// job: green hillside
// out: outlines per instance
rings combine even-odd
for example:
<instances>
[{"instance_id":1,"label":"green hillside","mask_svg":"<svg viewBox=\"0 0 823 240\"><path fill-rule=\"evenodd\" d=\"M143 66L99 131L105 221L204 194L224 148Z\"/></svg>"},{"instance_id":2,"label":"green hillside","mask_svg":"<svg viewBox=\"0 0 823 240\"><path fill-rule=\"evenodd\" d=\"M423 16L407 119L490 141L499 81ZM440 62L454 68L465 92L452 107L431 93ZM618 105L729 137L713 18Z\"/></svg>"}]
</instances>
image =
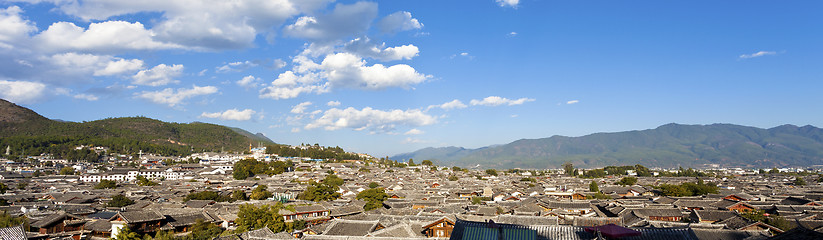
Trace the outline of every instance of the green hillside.
<instances>
[{"instance_id":1,"label":"green hillside","mask_svg":"<svg viewBox=\"0 0 823 240\"><path fill-rule=\"evenodd\" d=\"M0 137L0 146L8 146L15 151L12 155L21 154L31 155L39 153L64 153L74 146L81 145L89 145L109 147L113 151L124 154L132 154L142 151L146 153L157 153L167 155L185 155L195 151L243 151L248 149L249 144L256 144L260 142L271 144L271 140L264 137L259 137L252 138L227 127L208 123L170 123L143 117L111 118L88 122L77 123L50 120L30 110L0 99ZM244 131L247 135L256 136Z\"/></svg>"},{"instance_id":2,"label":"green hillside","mask_svg":"<svg viewBox=\"0 0 823 240\"><path fill-rule=\"evenodd\" d=\"M432 159L448 165L467 166L474 166L478 164L485 168L557 168L567 161L582 167L597 167L641 164L652 167L700 167L710 163L722 166L751 167L806 166L823 164L823 130L812 126L799 127L791 125L785 125L769 129L765 129L728 124L694 125L667 124L654 129L613 133L600 133L579 137L570 137L556 136L539 139L524 139L503 145L474 150L456 151L460 154L445 154L435 155L430 148L409 154L397 155L401 159Z\"/></svg>"}]
</instances>

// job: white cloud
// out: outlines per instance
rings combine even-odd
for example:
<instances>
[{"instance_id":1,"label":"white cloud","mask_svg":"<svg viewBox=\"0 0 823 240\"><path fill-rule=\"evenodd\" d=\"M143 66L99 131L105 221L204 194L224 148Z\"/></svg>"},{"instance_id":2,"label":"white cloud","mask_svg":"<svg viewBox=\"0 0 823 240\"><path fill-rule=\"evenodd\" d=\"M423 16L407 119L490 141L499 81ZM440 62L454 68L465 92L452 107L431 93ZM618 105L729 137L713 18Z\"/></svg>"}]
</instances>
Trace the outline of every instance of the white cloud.
<instances>
[{"instance_id":1,"label":"white cloud","mask_svg":"<svg viewBox=\"0 0 823 240\"><path fill-rule=\"evenodd\" d=\"M37 30L36 26L30 21L23 19L20 15L23 11L17 6L11 6L5 9L0 9L0 49L5 48L10 48L19 43L21 39L25 39L29 37L29 35Z\"/></svg>"},{"instance_id":2,"label":"white cloud","mask_svg":"<svg viewBox=\"0 0 823 240\"><path fill-rule=\"evenodd\" d=\"M566 104L571 105L569 104L574 104L579 103L579 100L569 100L571 101L567 101Z\"/></svg>"},{"instance_id":3,"label":"white cloud","mask_svg":"<svg viewBox=\"0 0 823 240\"><path fill-rule=\"evenodd\" d=\"M336 130L344 128L349 128L358 131L367 130L373 133L378 132L382 132L386 133L393 132L397 126L404 126L413 127L429 125L433 124L437 122L437 118L415 109L411 110L390 110L386 111L378 110L367 107L360 110L350 107L345 109L341 109L333 108L325 111L321 117L310 123L305 126L306 129L313 129L322 127L326 130Z\"/></svg>"},{"instance_id":4,"label":"white cloud","mask_svg":"<svg viewBox=\"0 0 823 240\"><path fill-rule=\"evenodd\" d=\"M165 104L171 107L180 104L185 100L196 96L213 94L217 92L218 88L211 86L204 86L202 87L194 85L191 89L182 88L176 89L168 88L158 91L144 91L139 93L135 93L136 97L145 99L158 104Z\"/></svg>"},{"instance_id":5,"label":"white cloud","mask_svg":"<svg viewBox=\"0 0 823 240\"><path fill-rule=\"evenodd\" d=\"M369 2L358 2L349 5L341 4L337 4L330 14L315 16L303 16L297 19L293 24L287 26L282 30L285 34L290 36L324 42L336 40L346 37L363 33L368 29L370 24L377 14L377 3Z\"/></svg>"},{"instance_id":6,"label":"white cloud","mask_svg":"<svg viewBox=\"0 0 823 240\"><path fill-rule=\"evenodd\" d=\"M438 105L431 105L426 109L429 110L433 108L440 108L446 110L459 109L468 107L464 103L459 100L455 99L455 100Z\"/></svg>"},{"instance_id":7,"label":"white cloud","mask_svg":"<svg viewBox=\"0 0 823 240\"><path fill-rule=\"evenodd\" d=\"M508 34L510 36L515 36L519 33L513 31Z\"/></svg>"},{"instance_id":8,"label":"white cloud","mask_svg":"<svg viewBox=\"0 0 823 240\"><path fill-rule=\"evenodd\" d=\"M144 28L140 22L131 23L123 21L107 21L98 23L91 23L87 29L77 26L73 23L67 22L58 22L51 24L48 29L38 34L34 38L42 49L49 51L83 51L106 52L128 50L141 50L162 49L181 48L181 46L173 44L160 42L153 40L153 32Z\"/></svg>"},{"instance_id":9,"label":"white cloud","mask_svg":"<svg viewBox=\"0 0 823 240\"><path fill-rule=\"evenodd\" d=\"M204 112L199 116L209 118L215 118L223 120L247 121L249 121L256 112L254 110L248 109L242 110L234 109L230 109L223 112L218 112L212 113Z\"/></svg>"},{"instance_id":10,"label":"white cloud","mask_svg":"<svg viewBox=\"0 0 823 240\"><path fill-rule=\"evenodd\" d=\"M251 75L244 77L240 80L237 81L236 84L242 87L247 88L252 88L257 87L260 80L260 79L255 77Z\"/></svg>"},{"instance_id":11,"label":"white cloud","mask_svg":"<svg viewBox=\"0 0 823 240\"><path fill-rule=\"evenodd\" d=\"M380 20L377 24L379 30L385 33L392 33L401 31L405 31L415 29L420 29L424 26L418 20L412 17L411 13L404 11L398 11L387 16Z\"/></svg>"},{"instance_id":12,"label":"white cloud","mask_svg":"<svg viewBox=\"0 0 823 240\"><path fill-rule=\"evenodd\" d=\"M330 101L325 105L333 107L340 106L341 104L341 102L337 101Z\"/></svg>"},{"instance_id":13,"label":"white cloud","mask_svg":"<svg viewBox=\"0 0 823 240\"><path fill-rule=\"evenodd\" d=\"M291 71L287 71L281 74L267 87L260 91L260 98L283 99L293 98L305 93L327 93L333 88L348 88L372 90L377 90L392 87L408 88L413 85L421 83L432 76L418 73L414 68L404 64L398 64L387 67L381 64L367 65L365 60L351 53L338 53L327 55L319 65L303 55L294 58L295 65Z\"/></svg>"},{"instance_id":14,"label":"white cloud","mask_svg":"<svg viewBox=\"0 0 823 240\"><path fill-rule=\"evenodd\" d=\"M508 105L510 106L515 105L520 105L526 102L536 101L534 99L526 98L522 98L514 100L509 99L497 96L490 96L480 100L473 99L470 102L471 105L493 106Z\"/></svg>"},{"instance_id":15,"label":"white cloud","mask_svg":"<svg viewBox=\"0 0 823 240\"><path fill-rule=\"evenodd\" d=\"M22 104L31 103L35 102L43 97L46 89L46 85L41 83L36 82L22 81L14 81L0 80L0 97L9 101Z\"/></svg>"},{"instance_id":16,"label":"white cloud","mask_svg":"<svg viewBox=\"0 0 823 240\"><path fill-rule=\"evenodd\" d=\"M361 38L355 38L344 45L343 48L346 52L352 53L363 57L367 57L383 61L404 60L409 60L419 55L419 48L411 44L393 47L385 47L385 43L379 45L372 43L368 37L363 37Z\"/></svg>"},{"instance_id":17,"label":"white cloud","mask_svg":"<svg viewBox=\"0 0 823 240\"><path fill-rule=\"evenodd\" d=\"M414 128L415 129L410 129L410 130L404 133L404 135L419 135L424 133L424 132L418 129Z\"/></svg>"},{"instance_id":18,"label":"white cloud","mask_svg":"<svg viewBox=\"0 0 823 240\"><path fill-rule=\"evenodd\" d=\"M371 66L367 66L365 61L355 55L347 53L337 53L326 57L320 65L333 87L344 87L366 89L382 89L390 87L398 87L407 88L413 85L421 83L431 77L418 73L413 67L403 64L399 64L387 67L381 64L375 64Z\"/></svg>"},{"instance_id":19,"label":"white cloud","mask_svg":"<svg viewBox=\"0 0 823 240\"><path fill-rule=\"evenodd\" d=\"M290 112L296 114L303 114L308 107L308 106L312 105L312 103L307 101L308 102L303 102L296 105L292 108Z\"/></svg>"},{"instance_id":20,"label":"white cloud","mask_svg":"<svg viewBox=\"0 0 823 240\"><path fill-rule=\"evenodd\" d=\"M238 72L246 70L250 68L258 66L258 63L251 61L244 61L242 62L232 62L216 68L216 72L221 73L232 72L230 71Z\"/></svg>"},{"instance_id":21,"label":"white cloud","mask_svg":"<svg viewBox=\"0 0 823 240\"><path fill-rule=\"evenodd\" d=\"M758 57L770 55L776 55L777 53L778 52L770 51L760 51L755 53L749 54L743 54L738 57L741 59L745 59Z\"/></svg>"},{"instance_id":22,"label":"white cloud","mask_svg":"<svg viewBox=\"0 0 823 240\"><path fill-rule=\"evenodd\" d=\"M508 7L517 8L518 3L519 5L519 0L494 0L502 7Z\"/></svg>"},{"instance_id":23,"label":"white cloud","mask_svg":"<svg viewBox=\"0 0 823 240\"><path fill-rule=\"evenodd\" d=\"M53 65L48 71L52 71L56 74L83 76L90 74L94 76L111 76L134 72L143 67L143 61L138 59L123 59L107 55L80 54L72 52L67 53L56 54L46 59L47 64Z\"/></svg>"},{"instance_id":24,"label":"white cloud","mask_svg":"<svg viewBox=\"0 0 823 240\"><path fill-rule=\"evenodd\" d=\"M150 30L155 34L151 37L156 41L173 43L191 48L218 49L233 49L252 46L257 34L272 36L286 20L303 13L309 13L327 5L329 0L300 1L288 0L247 0L225 1L159 1L155 0L145 1L119 0L87 0L85 1L53 1L60 11L68 15L77 17L86 21L107 19L111 17L139 13L158 13L162 15L152 20L154 27Z\"/></svg>"},{"instance_id":25,"label":"white cloud","mask_svg":"<svg viewBox=\"0 0 823 240\"><path fill-rule=\"evenodd\" d=\"M174 83L179 83L179 81L174 79L182 74L184 67L183 65L176 64L169 66L164 64L160 64L151 69L138 71L140 72L133 76L133 84L141 85L156 86L160 86L169 84Z\"/></svg>"},{"instance_id":26,"label":"white cloud","mask_svg":"<svg viewBox=\"0 0 823 240\"><path fill-rule=\"evenodd\" d=\"M89 101L97 101L99 98L96 96L88 94L79 94L72 96L76 99L81 99Z\"/></svg>"}]
</instances>

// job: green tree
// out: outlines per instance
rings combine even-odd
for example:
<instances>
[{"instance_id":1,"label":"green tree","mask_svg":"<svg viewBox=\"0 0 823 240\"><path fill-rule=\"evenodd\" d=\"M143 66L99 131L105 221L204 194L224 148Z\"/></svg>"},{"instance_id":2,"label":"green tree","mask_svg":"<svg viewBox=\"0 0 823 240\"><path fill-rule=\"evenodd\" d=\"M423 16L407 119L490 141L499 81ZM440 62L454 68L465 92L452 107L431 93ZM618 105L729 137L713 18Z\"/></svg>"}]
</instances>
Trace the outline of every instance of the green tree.
<instances>
[{"instance_id":1,"label":"green tree","mask_svg":"<svg viewBox=\"0 0 823 240\"><path fill-rule=\"evenodd\" d=\"M231 196L232 200L237 201L244 201L249 200L248 196L246 194L243 190L234 190Z\"/></svg>"},{"instance_id":2,"label":"green tree","mask_svg":"<svg viewBox=\"0 0 823 240\"><path fill-rule=\"evenodd\" d=\"M294 220L292 224L294 230L302 230L306 228L307 226L307 225L306 221L302 220Z\"/></svg>"},{"instance_id":3,"label":"green tree","mask_svg":"<svg viewBox=\"0 0 823 240\"><path fill-rule=\"evenodd\" d=\"M458 177L454 175L450 175L448 178L449 181L457 181L459 178Z\"/></svg>"},{"instance_id":4,"label":"green tree","mask_svg":"<svg viewBox=\"0 0 823 240\"><path fill-rule=\"evenodd\" d=\"M112 198L107 204L108 207L122 207L134 204L134 201L128 198L121 194L116 195L112 196Z\"/></svg>"},{"instance_id":5,"label":"green tree","mask_svg":"<svg viewBox=\"0 0 823 240\"><path fill-rule=\"evenodd\" d=\"M0 183L0 194L5 194L8 189L9 189L8 186L3 183Z\"/></svg>"},{"instance_id":6,"label":"green tree","mask_svg":"<svg viewBox=\"0 0 823 240\"><path fill-rule=\"evenodd\" d=\"M806 182L804 178L800 176L797 176L793 182L793 185L798 186L805 186L806 184Z\"/></svg>"},{"instance_id":7,"label":"green tree","mask_svg":"<svg viewBox=\"0 0 823 240\"><path fill-rule=\"evenodd\" d=\"M286 230L286 225L282 215L279 214L279 210L283 208L282 203L278 203L274 206L268 205L263 205L259 207L249 204L240 205L235 223L237 227L237 232L242 232L259 229L263 227L267 227L274 232L280 232Z\"/></svg>"},{"instance_id":8,"label":"green tree","mask_svg":"<svg viewBox=\"0 0 823 240\"><path fill-rule=\"evenodd\" d=\"M356 198L365 200L367 202L364 206L364 210L367 211L383 207L383 201L387 199L388 197L383 188L372 188L362 191L357 194Z\"/></svg>"},{"instance_id":9,"label":"green tree","mask_svg":"<svg viewBox=\"0 0 823 240\"><path fill-rule=\"evenodd\" d=\"M104 180L106 179L102 180L97 184L95 185L94 189L115 189L117 186L117 182L112 180Z\"/></svg>"},{"instance_id":10,"label":"green tree","mask_svg":"<svg viewBox=\"0 0 823 240\"><path fill-rule=\"evenodd\" d=\"M420 163L423 165L429 166L433 166L433 162L429 160L424 160Z\"/></svg>"},{"instance_id":11,"label":"green tree","mask_svg":"<svg viewBox=\"0 0 823 240\"><path fill-rule=\"evenodd\" d=\"M768 172L771 174L776 174L781 172L777 169L777 168L773 168Z\"/></svg>"},{"instance_id":12,"label":"green tree","mask_svg":"<svg viewBox=\"0 0 823 240\"><path fill-rule=\"evenodd\" d=\"M159 184L156 182L151 181L141 175L137 175L136 179L137 185L142 186L155 186Z\"/></svg>"},{"instance_id":13,"label":"green tree","mask_svg":"<svg viewBox=\"0 0 823 240\"><path fill-rule=\"evenodd\" d=\"M61 168L61 169L58 174L61 175L74 175L75 173L75 169L69 166Z\"/></svg>"},{"instance_id":14,"label":"green tree","mask_svg":"<svg viewBox=\"0 0 823 240\"><path fill-rule=\"evenodd\" d=\"M0 213L0 228L4 228L8 227L17 226L23 224L27 226L28 224L28 219L24 216L19 217L15 217L10 215L5 211L2 211L2 213ZM24 228L28 230L28 227Z\"/></svg>"},{"instance_id":15,"label":"green tree","mask_svg":"<svg viewBox=\"0 0 823 240\"><path fill-rule=\"evenodd\" d=\"M489 175L494 176L498 176L498 174L496 170L494 169L488 169L484 171Z\"/></svg>"},{"instance_id":16,"label":"green tree","mask_svg":"<svg viewBox=\"0 0 823 240\"><path fill-rule=\"evenodd\" d=\"M370 188L375 188L379 187L379 184L376 182L370 182L368 186Z\"/></svg>"},{"instance_id":17,"label":"green tree","mask_svg":"<svg viewBox=\"0 0 823 240\"><path fill-rule=\"evenodd\" d=\"M617 184L625 186L627 185L629 186L633 185L637 182L637 178L635 177L625 177L618 181Z\"/></svg>"},{"instance_id":18,"label":"green tree","mask_svg":"<svg viewBox=\"0 0 823 240\"><path fill-rule=\"evenodd\" d=\"M213 223L204 221L202 218L198 218L194 224L190 228L190 233L183 238L183 240L210 240L220 235L224 231L220 227Z\"/></svg>"},{"instance_id":19,"label":"green tree","mask_svg":"<svg viewBox=\"0 0 823 240\"><path fill-rule=\"evenodd\" d=\"M122 227L119 231L114 240L142 240L142 237L138 234L127 227Z\"/></svg>"},{"instance_id":20,"label":"green tree","mask_svg":"<svg viewBox=\"0 0 823 240\"><path fill-rule=\"evenodd\" d=\"M408 166L415 166L414 160L410 158L408 161Z\"/></svg>"},{"instance_id":21,"label":"green tree","mask_svg":"<svg viewBox=\"0 0 823 240\"><path fill-rule=\"evenodd\" d=\"M598 193L599 191L599 187L597 183L595 182L597 181L591 181L591 183L589 185L589 191L592 192Z\"/></svg>"},{"instance_id":22,"label":"green tree","mask_svg":"<svg viewBox=\"0 0 823 240\"><path fill-rule=\"evenodd\" d=\"M258 185L252 192L250 196L249 197L254 200L262 200L267 199L273 196L272 192L267 191L267 185Z\"/></svg>"},{"instance_id":23,"label":"green tree","mask_svg":"<svg viewBox=\"0 0 823 240\"><path fill-rule=\"evenodd\" d=\"M570 162L565 162L563 165L564 172L565 174L570 176L574 176L575 169L574 168L573 164Z\"/></svg>"}]
</instances>

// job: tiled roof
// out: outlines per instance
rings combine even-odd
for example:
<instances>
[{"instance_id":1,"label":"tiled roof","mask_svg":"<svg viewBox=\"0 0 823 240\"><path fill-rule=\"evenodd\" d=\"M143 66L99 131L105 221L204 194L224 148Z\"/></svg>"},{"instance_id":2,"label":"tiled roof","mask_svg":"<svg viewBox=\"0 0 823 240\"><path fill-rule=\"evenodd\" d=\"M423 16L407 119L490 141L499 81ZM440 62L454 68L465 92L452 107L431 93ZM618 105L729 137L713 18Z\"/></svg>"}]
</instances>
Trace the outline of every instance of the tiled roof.
<instances>
[{"instance_id":1,"label":"tiled roof","mask_svg":"<svg viewBox=\"0 0 823 240\"><path fill-rule=\"evenodd\" d=\"M23 226L24 225L20 225L16 226L8 227L4 228L0 228L0 239L7 240L26 240L27 238L26 232L24 231Z\"/></svg>"}]
</instances>

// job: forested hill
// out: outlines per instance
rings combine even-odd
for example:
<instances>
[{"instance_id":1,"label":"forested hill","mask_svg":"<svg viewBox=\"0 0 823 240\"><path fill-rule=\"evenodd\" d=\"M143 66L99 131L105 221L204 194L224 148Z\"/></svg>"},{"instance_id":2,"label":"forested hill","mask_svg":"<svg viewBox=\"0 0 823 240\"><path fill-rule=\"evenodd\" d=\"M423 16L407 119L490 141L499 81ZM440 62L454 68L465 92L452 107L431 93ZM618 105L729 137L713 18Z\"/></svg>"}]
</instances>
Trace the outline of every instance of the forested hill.
<instances>
[{"instance_id":1,"label":"forested hill","mask_svg":"<svg viewBox=\"0 0 823 240\"><path fill-rule=\"evenodd\" d=\"M667 124L654 129L611 133L600 133L579 137L570 137L556 136L538 139L524 139L503 145L478 149L446 148L435 149L429 148L410 153L399 155L392 158L397 160L413 158L417 161L429 159L444 165L469 166L479 165L483 168L557 168L567 161L581 167L593 167L616 166L640 164L651 167L700 167L709 164L731 167L770 167L823 165L823 129L808 125L802 127L787 125L766 129L728 124L696 125Z\"/></svg>"},{"instance_id":2,"label":"forested hill","mask_svg":"<svg viewBox=\"0 0 823 240\"><path fill-rule=\"evenodd\" d=\"M12 155L40 153L61 153L76 145L90 145L107 147L119 153L132 154L141 151L148 153L158 153L166 155L181 155L202 151L247 151L250 144L256 146L261 142L265 144L272 144L271 140L260 135L254 135L243 130L207 123L170 123L143 117L111 118L81 123L57 121L46 118L31 110L7 101L0 99L0 144L5 151L6 146L17 152Z\"/></svg>"}]
</instances>

